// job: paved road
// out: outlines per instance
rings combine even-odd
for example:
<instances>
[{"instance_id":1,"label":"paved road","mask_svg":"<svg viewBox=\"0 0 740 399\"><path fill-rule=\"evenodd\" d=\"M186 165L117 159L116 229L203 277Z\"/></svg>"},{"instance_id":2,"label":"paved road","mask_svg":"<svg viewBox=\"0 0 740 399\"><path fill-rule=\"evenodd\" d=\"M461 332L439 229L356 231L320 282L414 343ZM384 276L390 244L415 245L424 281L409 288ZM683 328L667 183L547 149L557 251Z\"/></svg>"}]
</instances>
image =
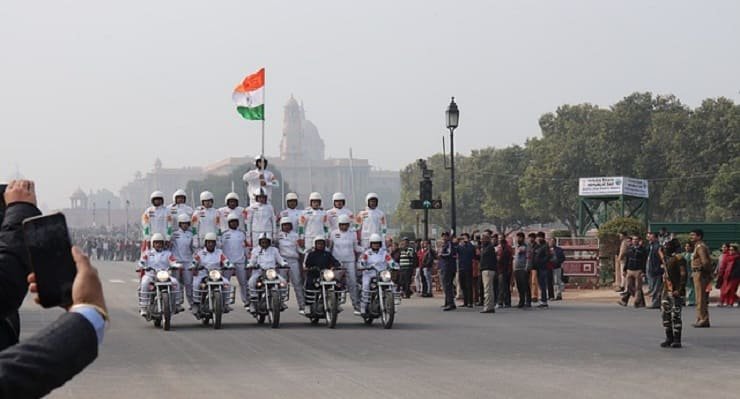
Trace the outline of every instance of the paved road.
<instances>
[{"instance_id":1,"label":"paved road","mask_svg":"<svg viewBox=\"0 0 740 399\"><path fill-rule=\"evenodd\" d=\"M657 347L662 337L658 311L637 310L609 304L556 302L549 310L505 310L489 316L470 310L444 313L439 310L440 299L414 298L403 302L393 330L365 326L348 312L341 313L337 330L311 325L292 308L282 314L284 322L279 330L257 325L253 318L242 311L225 315L223 330L217 331L204 327L187 313L175 316L171 333L158 330L137 315L133 266L121 263L103 263L99 264L112 321L98 360L81 375L50 396L60 398L138 398L161 397L186 398L223 397L286 397L299 394L301 398L429 398L446 397L469 398L533 398L545 394L555 398L577 398L694 397L705 393L714 399L739 397L740 381L737 377L740 360L740 310L712 308L713 329L685 329L684 349L668 350ZM25 303L22 313L25 336L54 319L58 313ZM693 319L693 308L683 311L687 322Z\"/></svg>"}]
</instances>

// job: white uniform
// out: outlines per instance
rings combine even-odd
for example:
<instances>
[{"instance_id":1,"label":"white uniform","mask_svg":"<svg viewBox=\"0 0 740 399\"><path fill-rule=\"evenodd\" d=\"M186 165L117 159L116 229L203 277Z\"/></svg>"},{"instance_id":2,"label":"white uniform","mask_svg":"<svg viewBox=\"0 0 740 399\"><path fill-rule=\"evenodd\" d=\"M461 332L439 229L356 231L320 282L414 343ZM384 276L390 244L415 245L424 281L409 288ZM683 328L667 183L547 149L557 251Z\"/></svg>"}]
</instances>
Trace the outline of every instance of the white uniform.
<instances>
[{"instance_id":1,"label":"white uniform","mask_svg":"<svg viewBox=\"0 0 740 399\"><path fill-rule=\"evenodd\" d=\"M340 215L347 215L351 221L355 220L353 212L345 207L341 208L337 208L336 207L327 211L327 215L329 226L329 231L333 231L338 229L338 223L337 221Z\"/></svg>"},{"instance_id":2,"label":"white uniform","mask_svg":"<svg viewBox=\"0 0 740 399\"><path fill-rule=\"evenodd\" d=\"M229 208L227 205L218 209L220 220L220 228L221 232L225 232L229 230L228 221L227 219L230 214L236 214L239 218L239 223L238 230L245 230L246 209L244 207L238 206L233 209Z\"/></svg>"},{"instance_id":3,"label":"white uniform","mask_svg":"<svg viewBox=\"0 0 740 399\"><path fill-rule=\"evenodd\" d=\"M170 267L179 267L178 262L169 250L162 250L158 251L153 248L142 253L139 263L139 265L145 272L140 282L140 289L143 294L152 292L150 285L156 281L156 271L169 270ZM172 282L172 291L175 296L175 303L180 303L179 294L180 290L178 280L172 275L169 280ZM145 308L150 304L146 295L140 295L140 307Z\"/></svg>"},{"instance_id":4,"label":"white uniform","mask_svg":"<svg viewBox=\"0 0 740 399\"><path fill-rule=\"evenodd\" d=\"M257 280L262 275L265 270L275 268L278 266L284 266L287 264L280 254L277 248L271 246L264 248L258 246L252 249L249 264L250 267L256 267L252 273L248 283L250 296L251 300L257 298L256 286ZM278 279L284 283L285 279L278 274Z\"/></svg>"},{"instance_id":5,"label":"white uniform","mask_svg":"<svg viewBox=\"0 0 740 399\"><path fill-rule=\"evenodd\" d=\"M293 287L299 309L300 311L305 305L304 286L300 261L301 250L297 242L299 238L298 234L293 230L287 233L281 231L277 233L277 241L279 253L289 266L290 283Z\"/></svg>"},{"instance_id":6,"label":"white uniform","mask_svg":"<svg viewBox=\"0 0 740 399\"><path fill-rule=\"evenodd\" d=\"M205 247L197 251L193 257L193 262L192 264L195 269L193 281L193 286L196 290L200 290L200 284L208 275L208 271L213 270L221 270L223 267L227 269L233 267L228 259L219 248L215 248L213 252L209 252ZM229 295L230 291L229 281L222 275L222 280L224 283L224 295L223 297L224 303L230 303ZM200 295L196 292L193 299L194 304L200 303Z\"/></svg>"},{"instance_id":7,"label":"white uniform","mask_svg":"<svg viewBox=\"0 0 740 399\"><path fill-rule=\"evenodd\" d=\"M372 234L379 234L383 240L383 248L385 248L385 235L387 231L387 221L384 212L376 208L371 210L369 207L358 213L356 220L360 234L361 244L363 248L369 248L369 239Z\"/></svg>"},{"instance_id":8,"label":"white uniform","mask_svg":"<svg viewBox=\"0 0 740 399\"><path fill-rule=\"evenodd\" d=\"M150 240L151 236L158 233L163 235L165 239L169 239L171 232L171 217L168 209L164 206L149 206L142 215L142 221L143 235L145 240Z\"/></svg>"},{"instance_id":9,"label":"white uniform","mask_svg":"<svg viewBox=\"0 0 740 399\"><path fill-rule=\"evenodd\" d=\"M247 172L243 177L243 181L247 184L247 188L250 198L250 203L256 202L254 195L255 190L261 187L264 188L266 194L269 202L271 198L272 189L279 186L277 179L273 173L269 170L261 170L256 168ZM260 185L262 181L266 182L265 186Z\"/></svg>"},{"instance_id":10,"label":"white uniform","mask_svg":"<svg viewBox=\"0 0 740 399\"><path fill-rule=\"evenodd\" d=\"M192 219L192 227L195 233L194 244L197 248L205 244L204 238L207 233L214 233L218 236L221 236L220 225L220 215L217 209L213 208L206 208L203 206L199 206L194 212Z\"/></svg>"},{"instance_id":11,"label":"white uniform","mask_svg":"<svg viewBox=\"0 0 740 399\"><path fill-rule=\"evenodd\" d=\"M170 249L177 262L184 266L179 271L181 281L185 289L185 295L190 305L192 305L193 296L192 295L192 282L193 278L192 271L188 266L192 263L194 250L193 243L193 234L192 229L184 230L178 228L172 235Z\"/></svg>"},{"instance_id":12,"label":"white uniform","mask_svg":"<svg viewBox=\"0 0 740 399\"><path fill-rule=\"evenodd\" d=\"M347 289L350 295L354 309L359 310L359 293L357 289L357 278L356 263L357 255L363 252L363 248L359 246L356 234L351 228L343 232L338 229L334 229L329 237L331 248L331 252L335 259L341 263L346 272L346 279Z\"/></svg>"},{"instance_id":13,"label":"white uniform","mask_svg":"<svg viewBox=\"0 0 740 399\"><path fill-rule=\"evenodd\" d=\"M193 208L186 204L172 204L168 206L168 210L170 215L171 221L171 231L174 232L178 230L178 224L177 219L180 214L185 214L192 218L194 212Z\"/></svg>"},{"instance_id":14,"label":"white uniform","mask_svg":"<svg viewBox=\"0 0 740 399\"><path fill-rule=\"evenodd\" d=\"M300 238L304 240L305 249L308 250L313 247L313 241L316 236L323 236L325 237L328 232L328 220L326 211L309 207L303 211L299 219L299 226L298 230Z\"/></svg>"},{"instance_id":15,"label":"white uniform","mask_svg":"<svg viewBox=\"0 0 740 399\"><path fill-rule=\"evenodd\" d=\"M289 218L291 220L293 229L295 231L297 231L299 226L300 217L304 211L296 208L294 209L288 208L281 211L279 215L278 221L285 217Z\"/></svg>"},{"instance_id":16,"label":"white uniform","mask_svg":"<svg viewBox=\"0 0 740 399\"><path fill-rule=\"evenodd\" d=\"M258 238L261 233L267 233L272 241L273 240L276 223L274 209L269 203L263 204L255 201L246 209L246 219L245 223L246 227L246 231L251 245L256 248L258 245Z\"/></svg>"},{"instance_id":17,"label":"white uniform","mask_svg":"<svg viewBox=\"0 0 740 399\"><path fill-rule=\"evenodd\" d=\"M246 272L247 250L246 235L242 230L236 229L228 229L222 236L222 250L224 254L234 266L239 284L241 298L244 303L248 303L246 293L247 285ZM225 271L224 276L230 280L230 271Z\"/></svg>"},{"instance_id":18,"label":"white uniform","mask_svg":"<svg viewBox=\"0 0 740 399\"><path fill-rule=\"evenodd\" d=\"M386 250L385 248L380 248L377 252L371 249L367 249L360 257L360 262L363 268L367 268L362 272L362 288L361 313L365 314L370 295L370 283L372 278L376 276L379 272L388 268L389 266L394 264L392 257Z\"/></svg>"}]
</instances>

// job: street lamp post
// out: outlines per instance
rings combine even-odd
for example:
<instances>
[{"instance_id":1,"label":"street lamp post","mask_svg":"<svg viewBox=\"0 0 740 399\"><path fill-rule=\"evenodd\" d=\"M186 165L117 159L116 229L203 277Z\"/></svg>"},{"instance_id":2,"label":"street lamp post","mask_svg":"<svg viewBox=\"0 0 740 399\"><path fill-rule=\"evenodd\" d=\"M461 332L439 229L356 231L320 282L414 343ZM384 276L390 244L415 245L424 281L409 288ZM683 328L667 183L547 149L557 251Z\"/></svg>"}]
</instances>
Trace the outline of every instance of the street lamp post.
<instances>
[{"instance_id":1,"label":"street lamp post","mask_svg":"<svg viewBox=\"0 0 740 399\"><path fill-rule=\"evenodd\" d=\"M453 96L449 105L445 113L446 115L446 123L450 133L450 162L451 184L451 191L450 189L451 197L451 233L454 237L456 234L456 213L455 178L455 165L454 160L455 156L454 147L454 130L458 127L459 119L459 110Z\"/></svg>"}]
</instances>

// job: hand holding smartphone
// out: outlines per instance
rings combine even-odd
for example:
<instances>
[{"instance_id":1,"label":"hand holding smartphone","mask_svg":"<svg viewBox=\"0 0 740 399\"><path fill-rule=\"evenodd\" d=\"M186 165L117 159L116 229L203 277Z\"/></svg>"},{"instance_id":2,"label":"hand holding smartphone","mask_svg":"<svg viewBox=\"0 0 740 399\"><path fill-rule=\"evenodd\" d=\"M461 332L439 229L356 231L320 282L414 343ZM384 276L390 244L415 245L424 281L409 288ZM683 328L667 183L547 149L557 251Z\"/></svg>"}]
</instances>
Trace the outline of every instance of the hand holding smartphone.
<instances>
[{"instance_id":1,"label":"hand holding smartphone","mask_svg":"<svg viewBox=\"0 0 740 399\"><path fill-rule=\"evenodd\" d=\"M60 213L38 216L26 219L23 223L24 239L28 251L31 268L35 275L39 299L42 306L46 308L59 306L67 308L72 304L72 287L76 272L76 267L71 252L71 242L64 215Z\"/></svg>"}]
</instances>

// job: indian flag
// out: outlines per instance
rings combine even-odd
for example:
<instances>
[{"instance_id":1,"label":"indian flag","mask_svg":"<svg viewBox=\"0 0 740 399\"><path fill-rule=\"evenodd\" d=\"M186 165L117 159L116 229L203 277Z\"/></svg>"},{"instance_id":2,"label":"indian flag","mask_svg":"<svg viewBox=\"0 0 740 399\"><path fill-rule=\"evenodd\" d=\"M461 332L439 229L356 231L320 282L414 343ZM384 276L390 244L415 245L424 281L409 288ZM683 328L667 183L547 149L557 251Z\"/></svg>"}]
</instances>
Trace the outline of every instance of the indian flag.
<instances>
[{"instance_id":1,"label":"indian flag","mask_svg":"<svg viewBox=\"0 0 740 399\"><path fill-rule=\"evenodd\" d=\"M232 97L239 113L244 119L251 120L264 120L264 92L265 70L263 68L254 74L247 76L234 90Z\"/></svg>"}]
</instances>

